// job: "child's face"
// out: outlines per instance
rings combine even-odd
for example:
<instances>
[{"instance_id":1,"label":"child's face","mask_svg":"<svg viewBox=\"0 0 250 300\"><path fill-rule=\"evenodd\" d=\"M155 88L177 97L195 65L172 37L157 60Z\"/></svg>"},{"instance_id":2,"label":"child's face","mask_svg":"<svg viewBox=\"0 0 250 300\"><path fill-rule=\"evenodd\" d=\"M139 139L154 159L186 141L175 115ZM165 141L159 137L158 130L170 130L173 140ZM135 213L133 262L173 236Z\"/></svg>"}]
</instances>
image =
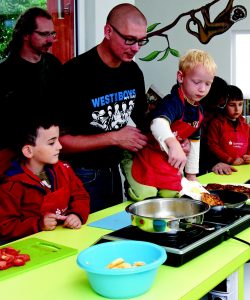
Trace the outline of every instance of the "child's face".
<instances>
[{"instance_id":1,"label":"child's face","mask_svg":"<svg viewBox=\"0 0 250 300\"><path fill-rule=\"evenodd\" d=\"M177 76L177 78L179 82L180 83L185 96L189 99L190 102L194 104L194 103L199 101L207 95L211 87L214 78L214 74L212 74L205 68L201 65L197 65L195 68L184 75L181 71L178 71Z\"/></svg>"},{"instance_id":2,"label":"child's face","mask_svg":"<svg viewBox=\"0 0 250 300\"><path fill-rule=\"evenodd\" d=\"M33 155L32 157L33 161L37 163L37 165L54 164L58 162L59 157L59 153L62 148L62 147L59 141L59 127L57 126L53 126L48 129L40 128L39 128L35 146L32 146L32 151Z\"/></svg>"},{"instance_id":3,"label":"child's face","mask_svg":"<svg viewBox=\"0 0 250 300\"><path fill-rule=\"evenodd\" d=\"M229 100L227 104L225 110L226 108L226 114L230 119L235 120L242 114L243 110L243 100Z\"/></svg>"}]
</instances>

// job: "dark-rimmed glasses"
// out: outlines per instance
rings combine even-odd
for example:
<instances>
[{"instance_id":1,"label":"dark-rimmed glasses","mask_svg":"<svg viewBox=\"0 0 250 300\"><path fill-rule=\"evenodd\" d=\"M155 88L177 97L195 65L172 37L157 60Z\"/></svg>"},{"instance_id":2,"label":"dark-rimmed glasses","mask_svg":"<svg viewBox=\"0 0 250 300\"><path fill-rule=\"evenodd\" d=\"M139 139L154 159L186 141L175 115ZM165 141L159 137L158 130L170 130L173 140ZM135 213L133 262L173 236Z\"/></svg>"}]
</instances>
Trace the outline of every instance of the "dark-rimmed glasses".
<instances>
[{"instance_id":1,"label":"dark-rimmed glasses","mask_svg":"<svg viewBox=\"0 0 250 300\"><path fill-rule=\"evenodd\" d=\"M34 32L41 36L41 37L46 38L51 37L55 38L56 36L56 32L55 31L49 32L47 31L43 32L35 30Z\"/></svg>"},{"instance_id":2,"label":"dark-rimmed glasses","mask_svg":"<svg viewBox=\"0 0 250 300\"><path fill-rule=\"evenodd\" d=\"M143 46L147 44L149 41L147 37L146 37L142 39L130 38L124 35L117 30L114 26L109 23L109 24L116 33L123 39L124 39L126 45L133 45L137 43L138 43L139 46Z\"/></svg>"}]
</instances>

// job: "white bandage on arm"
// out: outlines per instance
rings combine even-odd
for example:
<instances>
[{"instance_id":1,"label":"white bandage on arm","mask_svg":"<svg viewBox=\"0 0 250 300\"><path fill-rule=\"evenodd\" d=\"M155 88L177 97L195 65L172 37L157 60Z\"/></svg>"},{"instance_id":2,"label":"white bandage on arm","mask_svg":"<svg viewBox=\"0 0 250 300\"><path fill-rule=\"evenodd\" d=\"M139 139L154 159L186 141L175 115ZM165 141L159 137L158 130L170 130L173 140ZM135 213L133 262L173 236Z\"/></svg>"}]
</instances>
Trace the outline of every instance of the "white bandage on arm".
<instances>
[{"instance_id":1,"label":"white bandage on arm","mask_svg":"<svg viewBox=\"0 0 250 300\"><path fill-rule=\"evenodd\" d=\"M175 137L170 128L170 124L166 119L162 118L154 118L152 122L150 128L153 135L158 142L159 138L160 140L165 141L166 139L171 137Z\"/></svg>"},{"instance_id":2,"label":"white bandage on arm","mask_svg":"<svg viewBox=\"0 0 250 300\"><path fill-rule=\"evenodd\" d=\"M185 166L185 171L190 174L198 174L199 172L199 163L200 145L200 140L190 140L190 151L188 155L187 156L187 162Z\"/></svg>"}]
</instances>

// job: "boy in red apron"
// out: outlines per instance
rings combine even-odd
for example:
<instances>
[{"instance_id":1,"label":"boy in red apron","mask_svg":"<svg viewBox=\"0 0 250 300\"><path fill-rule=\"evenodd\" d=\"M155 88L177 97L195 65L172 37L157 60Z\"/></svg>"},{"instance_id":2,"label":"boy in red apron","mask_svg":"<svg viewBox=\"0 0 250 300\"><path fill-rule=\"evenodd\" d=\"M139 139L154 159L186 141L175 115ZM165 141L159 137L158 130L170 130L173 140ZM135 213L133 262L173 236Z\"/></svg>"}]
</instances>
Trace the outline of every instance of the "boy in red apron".
<instances>
[{"instance_id":1,"label":"boy in red apron","mask_svg":"<svg viewBox=\"0 0 250 300\"><path fill-rule=\"evenodd\" d=\"M18 239L35 233L44 230L54 230L58 224L62 224L65 228L78 229L87 221L89 213L89 195L76 175L68 164L59 161L59 154L62 147L59 141L59 127L50 121L29 120L28 125L21 124L21 128L17 129L17 135L14 139L16 143L16 150L20 152L20 160L16 160L7 171L3 182L0 187L0 242Z\"/></svg>"},{"instance_id":2,"label":"boy in red apron","mask_svg":"<svg viewBox=\"0 0 250 300\"><path fill-rule=\"evenodd\" d=\"M171 93L158 102L156 107L150 114L150 132L148 135L148 145L136 153L131 161L131 154L126 153L127 157L122 161L122 168L127 180L128 186L128 194L132 200L141 200L152 197L176 197L182 188L181 183L182 175L185 166L186 179L195 180L198 172L199 160L199 150L200 128L201 122L203 118L202 109L199 102L209 91L215 75L216 65L212 57L207 53L200 50L192 49L182 56L179 62L179 69L177 73L177 82L179 83L172 88ZM190 139L190 151L188 155L182 150L182 144L186 139Z\"/></svg>"},{"instance_id":3,"label":"boy in red apron","mask_svg":"<svg viewBox=\"0 0 250 300\"><path fill-rule=\"evenodd\" d=\"M226 104L220 115L216 118L212 120L208 129L208 145L210 149L215 155L219 162L221 162L232 165L250 164L250 128L242 115L243 109L243 94L241 90L236 86L230 85L228 88L228 99Z\"/></svg>"}]
</instances>

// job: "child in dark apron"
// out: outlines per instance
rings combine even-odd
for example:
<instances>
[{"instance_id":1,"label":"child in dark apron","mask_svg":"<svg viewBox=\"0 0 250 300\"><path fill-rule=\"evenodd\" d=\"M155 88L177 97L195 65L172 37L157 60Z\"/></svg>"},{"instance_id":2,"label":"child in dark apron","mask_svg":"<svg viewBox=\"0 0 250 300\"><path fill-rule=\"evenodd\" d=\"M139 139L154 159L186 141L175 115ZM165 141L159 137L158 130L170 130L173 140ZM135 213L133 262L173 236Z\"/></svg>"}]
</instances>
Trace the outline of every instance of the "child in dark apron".
<instances>
[{"instance_id":1,"label":"child in dark apron","mask_svg":"<svg viewBox=\"0 0 250 300\"><path fill-rule=\"evenodd\" d=\"M185 55L181 57L177 74L177 82L179 83L172 88L171 93L158 102L156 107L151 113L150 120L151 118L150 131L148 134L148 145L138 152L132 157L130 153L126 153L126 156L122 162L122 168L128 184L128 195L133 200L141 200L152 197L176 197L182 188L181 183L184 167L186 179L195 180L199 170L199 163L200 127L203 117L202 109L199 102L209 91L215 75L216 65L212 57L207 53L200 50L192 49ZM183 151L182 144L187 138L190 142L190 150L188 155Z\"/></svg>"}]
</instances>

